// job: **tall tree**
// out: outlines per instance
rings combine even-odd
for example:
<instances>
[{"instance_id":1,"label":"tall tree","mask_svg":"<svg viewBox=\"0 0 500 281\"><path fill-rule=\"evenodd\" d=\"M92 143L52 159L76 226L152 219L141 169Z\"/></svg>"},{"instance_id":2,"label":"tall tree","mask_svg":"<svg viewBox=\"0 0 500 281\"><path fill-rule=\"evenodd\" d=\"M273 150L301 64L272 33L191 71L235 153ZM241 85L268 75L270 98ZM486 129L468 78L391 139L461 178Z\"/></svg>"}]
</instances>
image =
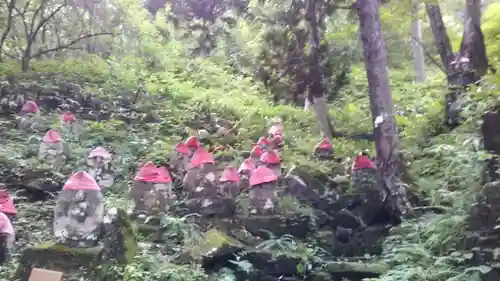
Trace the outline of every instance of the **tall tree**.
<instances>
[{"instance_id":1,"label":"tall tree","mask_svg":"<svg viewBox=\"0 0 500 281\"><path fill-rule=\"evenodd\" d=\"M325 88L323 82L323 76L321 64L320 42L318 26L317 10L316 5L316 0L308 0L306 6L306 17L308 25L309 39L308 70L308 77L306 77L306 81L308 81L308 90L306 99L315 105L315 110L317 119L320 125L321 131L325 137L327 137L331 142L333 135L333 130L328 113L328 109L325 94Z\"/></svg>"},{"instance_id":2,"label":"tall tree","mask_svg":"<svg viewBox=\"0 0 500 281\"><path fill-rule=\"evenodd\" d=\"M420 4L419 0L413 0L412 7L412 14L413 18L412 27L412 36L411 40L412 44L412 48L413 62L415 74L415 82L423 82L426 78L425 71L424 50L422 44L422 38L421 21L419 16Z\"/></svg>"},{"instance_id":3,"label":"tall tree","mask_svg":"<svg viewBox=\"0 0 500 281\"><path fill-rule=\"evenodd\" d=\"M481 77L485 75L489 66L483 34L481 28L481 0L465 0L466 8L464 23L464 29L463 36L460 48L460 56L465 57L469 59L473 69L473 82L477 82Z\"/></svg>"},{"instance_id":4,"label":"tall tree","mask_svg":"<svg viewBox=\"0 0 500 281\"><path fill-rule=\"evenodd\" d=\"M382 35L379 10L378 0L358 0L356 4L358 11L361 37L363 46L365 66L368 80L370 103L374 126L374 131L379 175L378 179L380 187L384 189L393 210L400 214L404 214L411 211L411 206L407 198L406 191L406 185L402 183L400 179L398 147L399 142L394 114L392 95L389 85L386 45Z\"/></svg>"},{"instance_id":5,"label":"tall tree","mask_svg":"<svg viewBox=\"0 0 500 281\"><path fill-rule=\"evenodd\" d=\"M483 36L480 25L481 11L481 0L465 0L466 10L464 20L464 31L459 53L455 55L452 49L443 20L439 4L435 2L429 2L425 4L431 27L437 48L440 54L444 72L446 73L449 90L445 98L445 124L448 128L453 129L460 125L461 118L460 113L462 106L459 98L465 86L479 81L486 72L489 66Z\"/></svg>"}]
</instances>

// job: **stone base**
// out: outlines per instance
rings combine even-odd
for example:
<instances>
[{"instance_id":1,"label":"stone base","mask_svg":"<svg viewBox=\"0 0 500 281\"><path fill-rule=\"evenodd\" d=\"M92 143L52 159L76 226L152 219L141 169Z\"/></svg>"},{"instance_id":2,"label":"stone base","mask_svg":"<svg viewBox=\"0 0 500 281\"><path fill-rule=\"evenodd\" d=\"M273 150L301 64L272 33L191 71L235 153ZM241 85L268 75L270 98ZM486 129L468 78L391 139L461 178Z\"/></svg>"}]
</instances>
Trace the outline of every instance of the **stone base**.
<instances>
[{"instance_id":1,"label":"stone base","mask_svg":"<svg viewBox=\"0 0 500 281\"><path fill-rule=\"evenodd\" d=\"M92 277L93 280L98 280L97 276L102 275L97 269L100 263L100 258L103 247L85 248L70 248L65 246L54 244L56 245L45 245L27 249L23 252L18 269L15 276L14 280L28 281L31 273L32 268L39 268L63 272L66 277L76 273L83 273Z\"/></svg>"}]
</instances>

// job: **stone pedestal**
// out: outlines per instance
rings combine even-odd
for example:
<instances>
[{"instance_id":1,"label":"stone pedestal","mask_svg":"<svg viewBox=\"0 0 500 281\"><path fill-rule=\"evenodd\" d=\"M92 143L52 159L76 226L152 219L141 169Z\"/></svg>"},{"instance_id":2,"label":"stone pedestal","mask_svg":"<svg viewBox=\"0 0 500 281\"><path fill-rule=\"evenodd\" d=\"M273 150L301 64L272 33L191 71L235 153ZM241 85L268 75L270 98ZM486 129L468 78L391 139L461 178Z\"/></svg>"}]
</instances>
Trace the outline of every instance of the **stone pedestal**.
<instances>
[{"instance_id":1,"label":"stone pedestal","mask_svg":"<svg viewBox=\"0 0 500 281\"><path fill-rule=\"evenodd\" d=\"M39 268L63 272L65 276L71 276L74 274L84 274L88 276L93 280L98 280L102 273L99 269L100 261L100 257L103 249L102 247L86 248L71 248L56 244L44 245L32 248L29 248L24 251L20 261L18 269L13 280L28 281L33 268Z\"/></svg>"}]
</instances>

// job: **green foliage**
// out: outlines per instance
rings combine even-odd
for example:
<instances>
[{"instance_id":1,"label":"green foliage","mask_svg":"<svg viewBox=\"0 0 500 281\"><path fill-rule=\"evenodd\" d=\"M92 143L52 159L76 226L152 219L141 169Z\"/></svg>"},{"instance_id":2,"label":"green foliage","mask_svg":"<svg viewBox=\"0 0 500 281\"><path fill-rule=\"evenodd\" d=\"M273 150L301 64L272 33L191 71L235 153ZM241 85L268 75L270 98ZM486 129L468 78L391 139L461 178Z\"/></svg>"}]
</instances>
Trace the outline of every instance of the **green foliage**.
<instances>
[{"instance_id":1,"label":"green foliage","mask_svg":"<svg viewBox=\"0 0 500 281\"><path fill-rule=\"evenodd\" d=\"M205 281L209 278L201 270L193 268L190 266L180 266L164 262L159 262L157 257L145 256L147 257L138 257L136 263L130 264L125 267L123 274L123 281L161 281L165 280L174 281Z\"/></svg>"},{"instance_id":2,"label":"green foliage","mask_svg":"<svg viewBox=\"0 0 500 281\"><path fill-rule=\"evenodd\" d=\"M252 13L260 9L259 20L251 17L239 18L230 28L219 20L205 24L208 29L190 34L185 27L199 22L177 15L177 21L184 21L176 26L171 20L172 9L160 12L153 22L139 2L131 0L113 0L119 24L113 27L120 35L109 39L110 56L87 55L66 53L57 58L32 61L32 71L20 73L19 62L7 61L0 66L0 75L15 74L23 83L35 81L43 87L70 82L80 85L86 93L105 99L116 99L124 91L141 94L134 106L137 111L137 122L131 125L114 118L104 122L84 122L86 131L81 138L68 141L71 153L67 166L62 169L62 177L82 167L84 154L94 146L106 144L116 152L117 185L106 196L107 206L123 207L129 179L139 164L147 160L164 161L184 130L201 117L214 113L223 118L239 121L241 129L236 137L235 149L247 148L264 133L272 118L280 117L285 123L286 145L282 160L285 166L300 164L328 174L339 164L319 161L311 157L311 150L319 140L314 114L289 104L272 106L270 97L279 91L280 99L290 100L290 92L295 90L296 77L290 75L267 89L254 74L261 66L275 77L286 68L288 59L284 45L303 55L307 48L294 45L304 30L303 21L292 24L283 22L290 10L286 1L268 2L264 5L254 1L249 3ZM500 100L500 77L487 76L482 85L466 94L465 125L451 133L432 137L443 120L442 100L446 90L444 76L429 63L427 71L428 79L424 84L413 84L413 74L409 68L411 55L407 37L411 22L408 3L391 1L381 9L382 26L389 51L390 84L396 109L402 149L410 163L410 173L415 179L414 188L425 201L432 205L445 207L449 212L439 215L430 215L404 222L386 241L383 259L393 266L379 281L448 281L474 280L479 272L489 269L469 267L465 263L471 253L457 250L455 246L463 239L467 212L476 191L482 160L488 155L475 151L472 144L477 140L477 122L483 112ZM323 25L325 64L330 63L328 82L333 82L338 69L349 64L349 83L343 86L329 108L336 128L344 133L370 132L372 128L366 73L361 63L361 45L357 41L358 20L349 11L337 10ZM211 279L195 266L177 266L159 252L143 251L133 264L109 269L110 280L139 281L169 280L174 281L219 280L234 280L236 276L229 270L222 270ZM0 165L15 174L21 167L26 170L40 169L29 148L36 144L43 132L38 132L30 141L25 134L15 130L9 130L0 141ZM309 264L326 250L285 235L279 238L273 237L259 245L259 249L305 258L298 271L305 275ZM167 238L191 246L201 239L201 230L185 217L164 216L161 221ZM490 59L495 62L500 58L498 4L490 4L484 16L483 30ZM374 150L371 142L336 139L334 143L336 157L352 156L360 149ZM19 250L48 240L50 236L41 224L44 220L39 218L32 225L26 245L20 246ZM458 4L445 2L445 20L450 26L448 33L455 46L460 42L461 30L450 23L458 23L453 14ZM284 197L279 204L282 211L313 216L312 209L302 205L292 198ZM218 40L210 46L211 56L192 56L193 50L205 44L194 40L208 33ZM429 27L422 10L424 45L432 57L437 55ZM202 252L229 241L226 236L209 232ZM0 269L0 276L12 276L18 257ZM156 123L141 122L141 115L153 112L159 117ZM48 124L56 124L57 116L49 115L42 118ZM21 211L31 214L29 205L21 205ZM13 124L3 120L0 126L7 128ZM252 266L234 260L249 271ZM39 210L51 214L50 206ZM239 204L248 205L243 198Z\"/></svg>"},{"instance_id":3,"label":"green foliage","mask_svg":"<svg viewBox=\"0 0 500 281\"><path fill-rule=\"evenodd\" d=\"M488 6L483 16L483 23L481 27L484 35L485 41L486 47L487 45L488 59L496 61L500 61L500 42L499 44L500 36L500 3L493 3Z\"/></svg>"}]
</instances>

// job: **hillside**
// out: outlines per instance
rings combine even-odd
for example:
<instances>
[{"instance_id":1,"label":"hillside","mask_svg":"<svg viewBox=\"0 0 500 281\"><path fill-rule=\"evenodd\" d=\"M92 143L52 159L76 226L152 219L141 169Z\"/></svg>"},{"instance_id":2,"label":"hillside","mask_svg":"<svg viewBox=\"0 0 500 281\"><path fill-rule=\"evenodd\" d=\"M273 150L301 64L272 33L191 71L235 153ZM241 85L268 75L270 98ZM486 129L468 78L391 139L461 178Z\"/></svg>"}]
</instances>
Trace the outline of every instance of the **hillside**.
<instances>
[{"instance_id":1,"label":"hillside","mask_svg":"<svg viewBox=\"0 0 500 281\"><path fill-rule=\"evenodd\" d=\"M258 23L241 22L231 34L236 43L227 39L209 56L195 56L181 51L193 48L194 41L180 39L188 27L146 22L146 12L135 3L119 1L123 11L123 26L128 26L142 47L127 41L120 47L119 38L103 42L115 48L110 56L91 55L75 50L58 58L33 58L28 70L22 70L18 60L6 60L0 64L0 180L13 196L18 213L13 223L17 237L10 260L0 267L0 280L18 280L20 273L32 266L61 270L64 265L69 280L179 281L308 280L449 281L498 280L498 219L496 183L482 184L488 153L481 148L480 124L484 114L497 104L500 93L499 75L486 74L480 85L471 87L462 97L465 102L462 125L452 131L440 131L444 117L443 98L447 91L445 76L435 65L427 66L427 81L416 84L405 53L397 51L401 35L390 26L400 23L389 13L407 11L396 5L382 8L383 29L388 30L389 76L400 141L399 151L404 156L405 180L415 212L400 221L365 190L360 191L350 180L338 180L350 174L352 161L361 150L375 155L374 142L353 135L372 134L372 123L367 76L357 48L353 47L347 82L333 95L327 107L335 129L347 137L333 138L334 159L322 160L313 155L314 148L322 139L315 113L294 103L288 95L296 89L296 81L290 78L270 86L250 75L248 59L256 54L251 36L261 37L265 29ZM275 215L253 215L249 213L248 189L238 191L238 197L220 199L209 208L199 203L210 196L193 197L183 185L183 171L174 168L171 161L176 145L204 130L213 135L204 147L214 153L217 175L227 166L237 167L249 156L253 146L278 120L284 124L283 146L278 149L284 176L277 181L279 196ZM73 173L84 170L89 152L100 145L113 155L115 182L104 194L106 213L117 209L123 229L124 260L117 262L90 251L79 249L63 250L54 246L53 223L57 197L64 184ZM159 216L163 231L121 215L130 207L129 192L141 167L149 161L169 169L175 188L176 197L167 214ZM67 145L68 157L60 169L47 168L38 157L39 145L48 129L58 130ZM83 130L78 136L64 131L60 122L61 104L75 105L75 115ZM25 100L35 100L41 110L30 130L19 128L19 110ZM498 66L496 26L483 26L491 64ZM347 19L327 32L331 41L355 34ZM212 133L221 122L231 127L230 140ZM224 49L232 43L244 54L236 59ZM365 201L355 211L351 210L352 201L361 196ZM172 36L167 43L159 39L162 28ZM486 16L494 19L494 12Z\"/></svg>"}]
</instances>

